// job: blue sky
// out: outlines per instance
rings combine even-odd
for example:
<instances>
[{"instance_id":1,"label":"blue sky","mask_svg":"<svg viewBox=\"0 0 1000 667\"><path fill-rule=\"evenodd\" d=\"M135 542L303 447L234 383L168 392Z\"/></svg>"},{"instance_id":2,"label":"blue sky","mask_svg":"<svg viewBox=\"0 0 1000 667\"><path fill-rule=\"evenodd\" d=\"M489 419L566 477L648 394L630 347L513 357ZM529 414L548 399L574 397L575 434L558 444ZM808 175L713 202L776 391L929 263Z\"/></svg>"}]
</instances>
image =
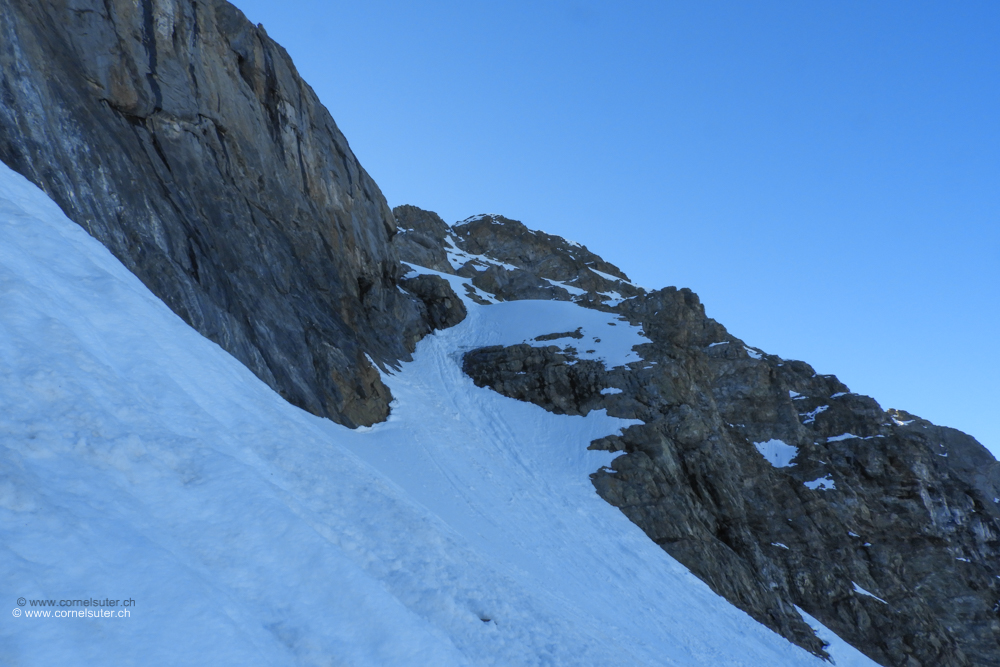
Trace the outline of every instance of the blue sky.
<instances>
[{"instance_id":1,"label":"blue sky","mask_svg":"<svg viewBox=\"0 0 1000 667\"><path fill-rule=\"evenodd\" d=\"M450 223L477 213L499 213L588 245L646 287L687 286L699 293L708 313L750 344L836 375L854 391L971 434L1000 454L1000 108L1000 2L901 2L431 2L423 3L236 0L235 4L288 50L392 205L409 203L437 211Z\"/></svg>"}]
</instances>

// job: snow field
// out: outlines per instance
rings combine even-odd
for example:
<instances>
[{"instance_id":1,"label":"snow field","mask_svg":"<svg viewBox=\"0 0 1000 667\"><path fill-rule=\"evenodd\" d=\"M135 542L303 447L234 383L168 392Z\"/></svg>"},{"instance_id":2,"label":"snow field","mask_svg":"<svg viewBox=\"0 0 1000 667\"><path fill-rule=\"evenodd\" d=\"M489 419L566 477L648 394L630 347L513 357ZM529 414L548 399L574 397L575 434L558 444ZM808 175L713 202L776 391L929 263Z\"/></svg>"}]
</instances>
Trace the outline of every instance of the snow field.
<instances>
[{"instance_id":1,"label":"snow field","mask_svg":"<svg viewBox=\"0 0 1000 667\"><path fill-rule=\"evenodd\" d=\"M137 602L129 619L38 619L5 615L0 623L0 663L158 665L822 665L820 661L766 629L716 595L596 495L587 477L614 456L585 449L589 441L630 425L598 411L584 417L558 416L474 386L459 370L463 350L582 327L613 329L591 311L558 302L516 302L470 308L466 322L421 341L414 360L384 376L396 399L389 422L354 432L289 406L227 353L186 326L105 250L26 180L0 165L0 583L12 609L16 598L132 598ZM837 665L872 664L836 645ZM614 343L601 357L613 364L633 353Z\"/></svg>"}]
</instances>

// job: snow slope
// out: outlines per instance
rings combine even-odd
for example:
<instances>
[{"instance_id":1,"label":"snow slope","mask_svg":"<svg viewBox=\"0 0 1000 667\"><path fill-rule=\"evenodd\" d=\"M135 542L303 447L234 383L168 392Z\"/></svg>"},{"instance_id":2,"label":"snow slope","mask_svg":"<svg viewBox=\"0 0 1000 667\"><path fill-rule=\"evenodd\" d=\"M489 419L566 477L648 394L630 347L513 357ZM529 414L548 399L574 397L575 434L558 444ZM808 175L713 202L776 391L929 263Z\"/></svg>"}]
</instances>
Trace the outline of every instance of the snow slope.
<instances>
[{"instance_id":1,"label":"snow slope","mask_svg":"<svg viewBox=\"0 0 1000 667\"><path fill-rule=\"evenodd\" d=\"M476 387L460 370L461 353L470 347L599 325L602 314L561 303L555 328L537 301L478 306L469 301L467 321L422 341L413 361L385 377L396 398L389 422L354 432L289 406L232 357L188 327L40 191L0 164L0 590L13 611L16 599L134 599L129 618L39 618L5 612L0 627L0 664L233 665L818 665L822 662L763 627L713 593L594 492L587 474L611 462L611 454L586 450L588 441L629 426L600 412L581 417L558 416ZM873 665L841 642L833 648L838 665Z\"/></svg>"}]
</instances>

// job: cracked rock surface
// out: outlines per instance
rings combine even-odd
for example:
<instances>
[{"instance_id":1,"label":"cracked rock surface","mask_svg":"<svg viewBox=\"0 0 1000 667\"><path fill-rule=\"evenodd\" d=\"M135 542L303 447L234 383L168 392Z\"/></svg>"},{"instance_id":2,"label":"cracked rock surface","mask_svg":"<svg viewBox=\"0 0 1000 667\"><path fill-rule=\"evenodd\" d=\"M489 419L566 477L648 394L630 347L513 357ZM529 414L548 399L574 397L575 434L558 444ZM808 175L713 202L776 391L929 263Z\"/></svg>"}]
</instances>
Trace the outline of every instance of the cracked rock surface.
<instances>
[{"instance_id":1,"label":"cracked rock surface","mask_svg":"<svg viewBox=\"0 0 1000 667\"><path fill-rule=\"evenodd\" d=\"M380 189L361 166L328 112L296 71L285 51L225 0L0 0L0 159L38 185L194 328L226 349L293 404L353 427L385 419L391 397L368 358L381 365L408 358L415 341L430 330L421 300L396 288L403 271L391 240L397 228Z\"/></svg>"}]
</instances>

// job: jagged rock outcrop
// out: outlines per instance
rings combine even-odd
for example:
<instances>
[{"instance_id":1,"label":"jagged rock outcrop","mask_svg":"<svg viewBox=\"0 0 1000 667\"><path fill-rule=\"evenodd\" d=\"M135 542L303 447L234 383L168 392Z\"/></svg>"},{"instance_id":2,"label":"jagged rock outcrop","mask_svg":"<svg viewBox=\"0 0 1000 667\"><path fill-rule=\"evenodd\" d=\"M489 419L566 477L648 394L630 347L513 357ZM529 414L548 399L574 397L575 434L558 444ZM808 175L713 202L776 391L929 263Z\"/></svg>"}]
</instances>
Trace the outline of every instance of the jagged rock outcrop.
<instances>
[{"instance_id":1,"label":"jagged rock outcrop","mask_svg":"<svg viewBox=\"0 0 1000 667\"><path fill-rule=\"evenodd\" d=\"M401 232L392 240L404 262L468 278L474 286L502 300L519 299L550 299L576 302L601 310L608 310L614 305L641 292L621 270L591 252L585 247L545 233L529 229L520 222L494 215L473 216L450 227L435 213L407 205L393 208Z\"/></svg>"},{"instance_id":2,"label":"jagged rock outcrop","mask_svg":"<svg viewBox=\"0 0 1000 667\"><path fill-rule=\"evenodd\" d=\"M429 275L419 275L411 278L407 277L400 281L400 286L418 297L423 303L423 317L434 329L444 329L456 325L466 318L467 312L465 306L452 289L447 281L437 276Z\"/></svg>"},{"instance_id":3,"label":"jagged rock outcrop","mask_svg":"<svg viewBox=\"0 0 1000 667\"><path fill-rule=\"evenodd\" d=\"M522 345L484 348L465 353L464 368L477 384L561 414L583 414L602 407L612 415L644 422L590 446L624 453L592 478L599 494L620 509L655 541L723 596L787 638L822 656L822 645L795 610L797 604L881 664L917 667L1000 664L1000 510L1000 464L971 437L894 410L884 411L874 399L854 394L834 377L817 375L807 363L784 360L747 346L706 315L698 297L688 289L647 292L624 281L623 273L564 242L496 216L481 216L438 235L458 272L496 299L565 298L617 314L642 330L650 342L637 348L643 360L607 370L602 362L577 358L578 332L559 331ZM561 285L580 286L569 298ZM547 277L552 291L538 289ZM522 293L509 286L528 285Z\"/></svg>"},{"instance_id":4,"label":"jagged rock outcrop","mask_svg":"<svg viewBox=\"0 0 1000 667\"><path fill-rule=\"evenodd\" d=\"M590 306L601 308L638 292L619 269L581 246L542 232L530 230L520 222L494 215L480 215L457 224L454 229L455 243L461 250L454 257L460 261L470 255L474 256L457 270L458 274L472 279L474 285L503 299L548 298L579 301L582 296Z\"/></svg>"},{"instance_id":5,"label":"jagged rock outcrop","mask_svg":"<svg viewBox=\"0 0 1000 667\"><path fill-rule=\"evenodd\" d=\"M310 88L299 78L286 52L223 0L0 0L0 159L40 186L186 321L237 357L290 402L353 427L386 417L390 396L373 365L405 360L422 334L461 321L465 309L445 279L409 274L399 260L466 278L475 300L557 299L617 314L646 333L640 361L616 368L577 358L574 331L554 331L531 344L472 350L463 362L476 383L556 412L581 415L598 408L644 423L590 445L622 452L614 467L594 473L594 487L660 545L733 603L796 643L822 655L822 644L794 611L797 604L882 664L916 667L1000 664L1000 467L990 454L969 436L881 406L807 366L749 348L711 319L689 289L647 292L589 250L499 216L476 216L451 227L429 212L402 206L393 213Z\"/></svg>"},{"instance_id":6,"label":"jagged rock outcrop","mask_svg":"<svg viewBox=\"0 0 1000 667\"><path fill-rule=\"evenodd\" d=\"M436 213L425 211L414 206L404 205L392 209L400 233L393 238L393 242L397 249L401 259L415 265L454 275L455 272L448 259L448 255L445 249L448 245L447 237L451 229Z\"/></svg>"},{"instance_id":7,"label":"jagged rock outcrop","mask_svg":"<svg viewBox=\"0 0 1000 667\"><path fill-rule=\"evenodd\" d=\"M160 298L196 329L226 349L294 404L349 425L370 424L387 416L390 394L366 356L381 364L406 359L415 341L429 330L421 301L396 289L403 271L391 242L397 227L378 186L360 165L334 121L308 85L301 80L286 52L224 0L0 0L0 159L44 189L68 215L101 241Z\"/></svg>"}]
</instances>

